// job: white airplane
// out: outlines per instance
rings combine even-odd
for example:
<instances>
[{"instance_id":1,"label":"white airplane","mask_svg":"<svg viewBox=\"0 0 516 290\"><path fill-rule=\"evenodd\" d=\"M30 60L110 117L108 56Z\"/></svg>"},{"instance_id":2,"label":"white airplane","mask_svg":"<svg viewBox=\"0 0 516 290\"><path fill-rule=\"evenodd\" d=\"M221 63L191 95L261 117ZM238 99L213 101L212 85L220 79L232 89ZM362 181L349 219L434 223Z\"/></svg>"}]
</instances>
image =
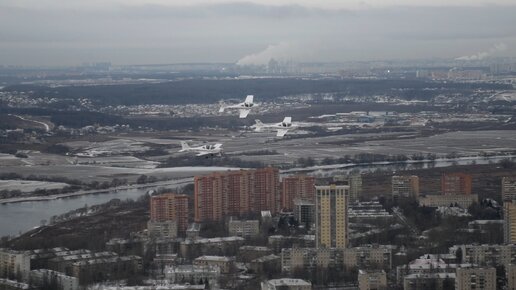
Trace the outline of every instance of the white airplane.
<instances>
[{"instance_id":1,"label":"white airplane","mask_svg":"<svg viewBox=\"0 0 516 290\"><path fill-rule=\"evenodd\" d=\"M225 106L223 103L218 112L220 113L224 112L225 109L238 109L239 111L239 118L246 118L252 108L257 106L258 105L253 102L254 96L252 95L247 95L247 96L244 102L238 104Z\"/></svg>"},{"instance_id":2,"label":"white airplane","mask_svg":"<svg viewBox=\"0 0 516 290\"><path fill-rule=\"evenodd\" d=\"M204 145L196 147L190 147L187 142L181 140L181 144L182 148L179 152L197 152L196 156L214 156L216 155L221 156L223 151L221 143L209 144Z\"/></svg>"},{"instance_id":3,"label":"white airplane","mask_svg":"<svg viewBox=\"0 0 516 290\"><path fill-rule=\"evenodd\" d=\"M298 127L297 125L292 123L292 117L285 117L282 122L276 123L265 124L263 123L259 120L255 120L256 124L250 127L253 128L256 132L260 132L263 130L276 130L277 132L276 136L279 137L283 137L290 130L295 129Z\"/></svg>"}]
</instances>

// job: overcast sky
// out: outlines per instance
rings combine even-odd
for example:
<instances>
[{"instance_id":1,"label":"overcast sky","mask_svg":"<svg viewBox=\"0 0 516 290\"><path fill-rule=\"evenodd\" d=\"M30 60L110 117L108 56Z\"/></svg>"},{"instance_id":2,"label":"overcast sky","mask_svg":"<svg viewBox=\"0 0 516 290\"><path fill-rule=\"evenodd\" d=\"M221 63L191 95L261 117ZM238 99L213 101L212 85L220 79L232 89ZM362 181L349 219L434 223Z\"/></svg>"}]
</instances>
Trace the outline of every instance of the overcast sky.
<instances>
[{"instance_id":1,"label":"overcast sky","mask_svg":"<svg viewBox=\"0 0 516 290\"><path fill-rule=\"evenodd\" d=\"M139 64L193 62L238 62L242 64L267 62L271 57L301 61L330 61L447 58L475 59L493 56L516 56L516 0L367 0L363 1L327 0L257 0L253 1L195 0L184 1L168 0L0 0L0 64L29 65L72 65L88 62L110 61L115 64Z\"/></svg>"}]
</instances>

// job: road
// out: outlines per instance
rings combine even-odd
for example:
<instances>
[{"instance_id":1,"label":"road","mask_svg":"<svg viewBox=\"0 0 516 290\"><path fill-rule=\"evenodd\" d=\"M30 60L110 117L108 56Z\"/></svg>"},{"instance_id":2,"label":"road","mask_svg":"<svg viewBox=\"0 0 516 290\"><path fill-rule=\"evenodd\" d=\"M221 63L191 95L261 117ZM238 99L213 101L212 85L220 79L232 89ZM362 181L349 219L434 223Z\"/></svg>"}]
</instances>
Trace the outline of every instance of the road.
<instances>
[{"instance_id":1,"label":"road","mask_svg":"<svg viewBox=\"0 0 516 290\"><path fill-rule=\"evenodd\" d=\"M10 115L18 118L24 121L36 123L41 125L44 126L46 132L49 132L50 130L50 126L47 124L43 122L35 120L28 119L18 115L8 114Z\"/></svg>"}]
</instances>

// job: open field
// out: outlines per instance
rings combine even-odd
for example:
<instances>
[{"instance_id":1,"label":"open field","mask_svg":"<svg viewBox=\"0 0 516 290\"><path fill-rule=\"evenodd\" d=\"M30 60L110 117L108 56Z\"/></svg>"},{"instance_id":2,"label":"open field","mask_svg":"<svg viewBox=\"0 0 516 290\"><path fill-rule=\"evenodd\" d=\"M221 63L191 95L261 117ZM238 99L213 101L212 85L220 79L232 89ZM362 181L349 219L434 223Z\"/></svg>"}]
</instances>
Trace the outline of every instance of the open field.
<instances>
[{"instance_id":1,"label":"open field","mask_svg":"<svg viewBox=\"0 0 516 290\"><path fill-rule=\"evenodd\" d=\"M212 132L208 134L180 133L161 134L160 138L141 136L116 138L108 142L109 147L121 148L125 146L130 147L133 142L137 148L159 146L169 153L165 155L140 158L125 155L111 156L99 156L94 158L63 156L36 152L28 153L29 158L20 159L10 155L2 155L0 174L13 172L25 175L66 176L71 179L79 179L85 181L110 181L114 178L125 178L132 182L140 175L144 174L162 179L172 179L194 176L192 172L170 168L155 168L158 162L184 153L177 153L179 140L191 140L192 145L208 142L220 142L224 144L225 154L250 161L260 161L269 165L292 163L300 158L309 156L315 159L333 158L364 153L385 154L400 154L411 155L415 153L433 153L439 155L444 155L454 152L458 152L464 155L476 155L482 152L516 151L516 131L501 130L499 131L459 131L424 137L411 138L410 133L385 133L353 134L333 136L289 139L290 138L278 139L271 133L258 133L230 134L226 131ZM276 155L243 155L242 153L265 149L275 151ZM209 172L217 169L210 167L195 173ZM97 142L96 146L103 147L105 142ZM196 157L192 154L192 160Z\"/></svg>"},{"instance_id":2,"label":"open field","mask_svg":"<svg viewBox=\"0 0 516 290\"><path fill-rule=\"evenodd\" d=\"M0 174L14 172L24 176L35 175L41 175L49 177L56 177L65 176L69 179L77 179L84 182L99 181L110 181L115 178L125 178L131 183L135 181L140 175L144 174L150 176L154 176L161 180L167 180L191 177L196 175L209 173L215 171L221 171L231 169L224 167L191 167L161 168L152 169L134 168L110 167L104 166L82 165L53 165L49 166L40 166L0 167Z\"/></svg>"},{"instance_id":3,"label":"open field","mask_svg":"<svg viewBox=\"0 0 516 290\"><path fill-rule=\"evenodd\" d=\"M237 155L242 152L266 149L278 151L279 155L267 156L238 156L245 160L251 160L262 161L267 164L289 163L303 157L311 157L315 159L321 159L327 157L333 158L348 155L354 155L364 153L384 154L388 155L399 154L411 155L415 153L432 153L440 155L444 155L455 152L465 155L475 155L481 152L495 152L516 150L516 131L502 130L504 131L463 131L446 133L427 137L422 137L399 139L408 133L351 134L347 135L296 139L276 139L272 133L246 133L244 137L221 137L207 136L205 140L224 143L225 153L229 155ZM379 140L360 142L353 142L357 138L372 137L376 138L380 136L392 137L392 140ZM184 137L193 139L193 135Z\"/></svg>"},{"instance_id":4,"label":"open field","mask_svg":"<svg viewBox=\"0 0 516 290\"><path fill-rule=\"evenodd\" d=\"M61 189L69 185L65 183L53 182L36 181L22 180L0 180L0 191L5 190L18 190L23 193L27 193L32 192L38 189L52 190L53 189Z\"/></svg>"}]
</instances>

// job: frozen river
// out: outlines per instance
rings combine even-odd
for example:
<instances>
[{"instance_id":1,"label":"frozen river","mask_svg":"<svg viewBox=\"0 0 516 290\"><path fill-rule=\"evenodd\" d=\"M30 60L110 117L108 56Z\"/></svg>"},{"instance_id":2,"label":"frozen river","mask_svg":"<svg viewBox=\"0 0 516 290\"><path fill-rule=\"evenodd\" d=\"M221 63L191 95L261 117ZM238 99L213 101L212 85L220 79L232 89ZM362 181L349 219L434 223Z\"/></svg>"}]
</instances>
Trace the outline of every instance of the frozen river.
<instances>
[{"instance_id":1,"label":"frozen river","mask_svg":"<svg viewBox=\"0 0 516 290\"><path fill-rule=\"evenodd\" d=\"M0 204L0 236L13 235L29 230L41 224L41 220L46 220L55 215L59 215L83 207L87 204L88 206L105 203L113 199L117 198L122 200L127 199L136 199L146 193L148 189L134 189L130 190L106 193L85 195L77 197L58 199L47 201L39 201L4 204Z\"/></svg>"}]
</instances>

